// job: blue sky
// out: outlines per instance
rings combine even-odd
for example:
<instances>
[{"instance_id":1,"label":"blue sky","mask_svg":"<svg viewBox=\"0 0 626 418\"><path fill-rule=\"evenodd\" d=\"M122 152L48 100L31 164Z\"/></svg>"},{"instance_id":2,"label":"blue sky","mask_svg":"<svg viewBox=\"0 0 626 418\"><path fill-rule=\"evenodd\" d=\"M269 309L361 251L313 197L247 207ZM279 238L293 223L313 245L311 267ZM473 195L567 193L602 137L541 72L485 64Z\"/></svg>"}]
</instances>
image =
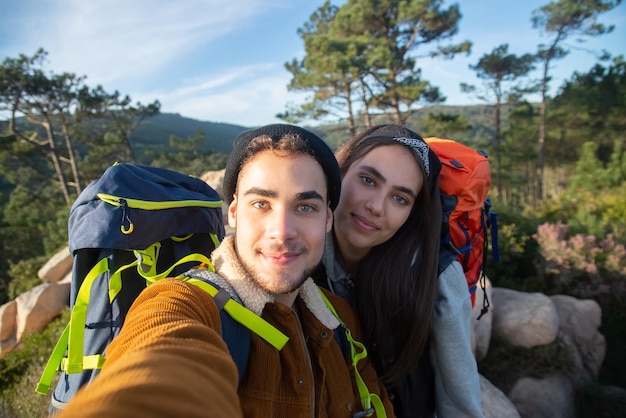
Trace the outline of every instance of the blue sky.
<instances>
[{"instance_id":1,"label":"blue sky","mask_svg":"<svg viewBox=\"0 0 626 418\"><path fill-rule=\"evenodd\" d=\"M288 103L301 103L307 94L286 91L291 76L284 68L284 63L303 56L303 42L296 32L324 0L80 0L0 0L0 59L15 58L21 53L31 57L40 46L49 52L47 69L56 73L68 72L86 76L87 84L94 87L100 83L109 92L117 90L144 104L159 99L163 110L200 120L252 126L276 122L275 114L284 111ZM482 102L460 91L459 83L480 84L468 66L502 43L509 43L509 52L519 54L535 52L539 44L549 41L530 25L531 12L545 4L549 0L459 0L463 17L454 41L470 40L474 43L471 55L448 60L426 59L419 61L423 78L438 86L447 98L446 104L469 104ZM582 46L589 49L606 49L615 55L626 55L626 5L622 5L610 12L600 16L600 22L617 26L612 34L588 40ZM598 61L592 54L574 49L566 59L555 62L553 70L552 94L575 71L586 72Z\"/></svg>"}]
</instances>

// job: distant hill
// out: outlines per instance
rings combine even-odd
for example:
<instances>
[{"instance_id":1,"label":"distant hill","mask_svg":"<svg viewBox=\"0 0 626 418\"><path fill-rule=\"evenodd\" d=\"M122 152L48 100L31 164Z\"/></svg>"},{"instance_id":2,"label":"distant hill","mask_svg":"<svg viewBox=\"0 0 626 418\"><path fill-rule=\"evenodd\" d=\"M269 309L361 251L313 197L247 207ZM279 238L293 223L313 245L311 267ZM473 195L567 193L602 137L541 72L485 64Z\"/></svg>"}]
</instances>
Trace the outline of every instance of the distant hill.
<instances>
[{"instance_id":1,"label":"distant hill","mask_svg":"<svg viewBox=\"0 0 626 418\"><path fill-rule=\"evenodd\" d=\"M251 128L244 126L225 123L202 121L171 113L161 113L142 122L130 138L137 155L142 156L147 149L155 151L165 151L170 149L169 140L172 135L182 139L186 139L194 136L200 131L204 132L205 139L201 145L202 151L211 151L215 153L228 155L232 150L232 141L240 133ZM423 108L415 111L406 123L408 127L426 136L438 136L437 133L424 132L420 119L430 113L442 113L448 115L462 114L471 127L469 131L464 132L453 138L469 143L476 143L481 141L490 140L493 136L493 106L484 105L462 106L448 106L444 105ZM322 137L334 150L349 138L349 131L345 122L305 126ZM383 115L373 115L373 123L389 123L388 117ZM357 123L360 130L365 126L360 119ZM6 121L0 121L0 127L6 125ZM506 116L503 121L506 127Z\"/></svg>"},{"instance_id":2,"label":"distant hill","mask_svg":"<svg viewBox=\"0 0 626 418\"><path fill-rule=\"evenodd\" d=\"M201 121L185 117L179 114L163 113L144 121L135 132L131 138L134 146L138 149L149 147L155 149L168 149L170 134L183 139L196 135L199 130L203 131L205 135L205 140L202 145L202 150L210 150L216 153L229 154L232 150L232 140L240 133L251 128L239 125ZM421 118L430 113L440 113L448 115L462 114L471 127L469 131L461 133L455 138L464 142L473 143L491 139L493 135L493 106L483 105L461 106L449 106L443 105L423 108L415 111L407 123L408 127L426 136L438 136L437 133L424 132L421 123ZM349 138L348 128L345 122L331 124L323 124L315 126L304 126L321 136L334 150ZM374 123L389 123L387 115L373 116ZM357 121L361 128L365 125L361 121Z\"/></svg>"},{"instance_id":3,"label":"distant hill","mask_svg":"<svg viewBox=\"0 0 626 418\"><path fill-rule=\"evenodd\" d=\"M232 141L238 134L251 128L238 125L201 121L194 119L184 117L178 114L166 113L161 113L142 122L130 138L134 147L138 148L165 149L169 148L169 138L173 135L179 138L184 139L194 136L200 131L204 131L205 139L201 146L203 150L210 150L216 153L229 154L232 150Z\"/></svg>"}]
</instances>

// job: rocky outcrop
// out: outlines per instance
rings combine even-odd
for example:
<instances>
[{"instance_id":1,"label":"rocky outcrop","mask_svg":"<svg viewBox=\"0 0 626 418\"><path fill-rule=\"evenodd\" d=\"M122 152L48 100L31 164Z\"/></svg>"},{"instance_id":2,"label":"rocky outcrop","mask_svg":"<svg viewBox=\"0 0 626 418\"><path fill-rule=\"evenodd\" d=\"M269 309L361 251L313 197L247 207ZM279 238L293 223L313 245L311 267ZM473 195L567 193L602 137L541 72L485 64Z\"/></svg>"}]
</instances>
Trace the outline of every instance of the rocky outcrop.
<instances>
[{"instance_id":1,"label":"rocky outcrop","mask_svg":"<svg viewBox=\"0 0 626 418\"><path fill-rule=\"evenodd\" d=\"M542 379L538 379L527 377L520 379L515 385L509 395L509 397L520 413L521 417L544 418L576 418L575 403L575 394L573 385L570 380L561 374L556 374Z\"/></svg>"},{"instance_id":2,"label":"rocky outcrop","mask_svg":"<svg viewBox=\"0 0 626 418\"><path fill-rule=\"evenodd\" d=\"M597 382L598 373L606 352L606 343L604 337L599 331L602 313L599 305L594 300L583 300L564 295L547 296L539 293L529 293L501 288L494 288L490 297L492 321L490 334L487 330L488 322L482 323L486 316L479 321L472 321L473 348L477 361L483 359L486 352L482 351L487 334L509 345L531 349L555 343L566 348L565 353L571 364L564 370L558 369L541 378L525 376L518 379L507 394L522 418L531 417L576 417L576 394L584 390L586 386ZM478 315L481 306L474 306L473 316Z\"/></svg>"},{"instance_id":3,"label":"rocky outcrop","mask_svg":"<svg viewBox=\"0 0 626 418\"><path fill-rule=\"evenodd\" d=\"M472 327L471 332L472 350L477 361L482 360L487 354L491 339L493 319L494 315L492 313L494 308L493 301L493 289L490 280L486 279L484 294L482 289L479 288L476 292L475 303L471 315L471 323ZM481 312L484 305L491 305L488 312L481 316Z\"/></svg>"},{"instance_id":4,"label":"rocky outcrop","mask_svg":"<svg viewBox=\"0 0 626 418\"><path fill-rule=\"evenodd\" d=\"M471 316L472 348L475 357L479 362L486 357L495 339L501 340L511 345L528 349L558 342L566 347L573 358L572 367L567 370L555 372L541 378L527 376L519 378L506 393L487 380L484 376L480 376L480 387L485 418L574 417L575 395L587 385L596 382L606 351L606 341L599 331L602 315L599 305L591 300L583 300L563 295L548 296L538 293L528 293L494 287L486 280L486 295L490 305L489 312L477 320L484 303L483 291L479 288ZM43 283L0 307L0 357L20 346L20 339L26 334L40 331L68 305L72 262L68 249L64 248L52 257L37 273ZM202 178L221 194L224 170L208 173ZM596 384L598 393L608 392L619 403L626 397L625 393L614 394L615 390L606 390ZM227 207L223 205L224 220L227 226ZM227 233L233 232L228 226Z\"/></svg>"},{"instance_id":5,"label":"rocky outcrop","mask_svg":"<svg viewBox=\"0 0 626 418\"><path fill-rule=\"evenodd\" d=\"M493 326L493 335L502 339L514 345L528 348L551 343L556 339L559 329L559 318L555 307L549 297L540 293L526 293L504 288L498 288L493 291L492 301L495 306L506 307L497 311L494 315Z\"/></svg>"},{"instance_id":6,"label":"rocky outcrop","mask_svg":"<svg viewBox=\"0 0 626 418\"><path fill-rule=\"evenodd\" d=\"M604 337L599 331L602 313L599 304L592 300L581 300L565 295L556 295L551 297L557 311L559 319L559 337L567 346L573 356L574 366L568 375L576 388L581 389L584 385L596 381L606 353L606 342Z\"/></svg>"}]
</instances>

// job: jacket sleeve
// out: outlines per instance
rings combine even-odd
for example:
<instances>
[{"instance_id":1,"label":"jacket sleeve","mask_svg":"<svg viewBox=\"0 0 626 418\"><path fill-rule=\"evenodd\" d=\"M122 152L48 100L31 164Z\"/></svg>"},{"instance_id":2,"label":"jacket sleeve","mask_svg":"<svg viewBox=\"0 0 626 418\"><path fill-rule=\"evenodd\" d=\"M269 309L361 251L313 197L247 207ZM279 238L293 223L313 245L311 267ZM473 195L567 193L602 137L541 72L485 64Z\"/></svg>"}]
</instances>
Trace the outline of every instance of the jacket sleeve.
<instances>
[{"instance_id":1,"label":"jacket sleeve","mask_svg":"<svg viewBox=\"0 0 626 418\"><path fill-rule=\"evenodd\" d=\"M481 397L480 384L476 361L472 352L470 328L471 304L466 280L461 265L455 260L440 275L438 281L438 292L433 323L430 352L431 360L435 374L435 393L437 414L438 418L464 417L473 418L484 418L481 407Z\"/></svg>"},{"instance_id":2,"label":"jacket sleeve","mask_svg":"<svg viewBox=\"0 0 626 418\"><path fill-rule=\"evenodd\" d=\"M173 279L164 279L146 288L135 301L128 314L122 330L107 349L107 360L101 372L88 386L84 387L60 414L57 418L78 417L170 417L174 416L195 417L206 417L209 410L213 416L238 417L242 414L237 393L238 375L237 369L220 335L219 313L210 295L192 285Z\"/></svg>"},{"instance_id":3,"label":"jacket sleeve","mask_svg":"<svg viewBox=\"0 0 626 418\"><path fill-rule=\"evenodd\" d=\"M358 363L358 367L359 373L370 392L379 396L385 409L388 418L395 417L392 405L385 388L381 381L380 381L369 356ZM322 290L333 306L341 319L346 325L350 331L353 338L360 342L364 341L357 315L345 300L325 289ZM351 379L353 383L353 389L357 399L359 399L358 390L352 365L348 364L351 372Z\"/></svg>"}]
</instances>

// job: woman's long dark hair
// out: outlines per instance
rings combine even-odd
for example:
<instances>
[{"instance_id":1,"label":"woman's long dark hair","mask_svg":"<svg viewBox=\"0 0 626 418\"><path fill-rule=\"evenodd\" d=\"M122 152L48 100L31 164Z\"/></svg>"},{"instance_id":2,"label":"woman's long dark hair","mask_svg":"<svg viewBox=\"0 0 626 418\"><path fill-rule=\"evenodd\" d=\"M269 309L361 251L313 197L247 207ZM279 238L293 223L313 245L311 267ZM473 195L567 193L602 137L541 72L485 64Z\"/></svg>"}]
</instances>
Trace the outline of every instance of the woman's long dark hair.
<instances>
[{"instance_id":1,"label":"woman's long dark hair","mask_svg":"<svg viewBox=\"0 0 626 418\"><path fill-rule=\"evenodd\" d=\"M431 178L427 177L423 162L415 155L418 166L424 177L423 185L407 220L389 240L373 248L359 266L355 278L355 303L372 360L383 382L391 383L400 379L415 367L424 351L429 338L437 291L438 260L441 226L441 205L438 189L439 160L433 162L436 167L431 167ZM394 140L394 137L422 138L415 133L399 125L380 125L368 129L354 137L342 146L336 154L343 178L353 163L377 147L391 144L409 147Z\"/></svg>"}]
</instances>

